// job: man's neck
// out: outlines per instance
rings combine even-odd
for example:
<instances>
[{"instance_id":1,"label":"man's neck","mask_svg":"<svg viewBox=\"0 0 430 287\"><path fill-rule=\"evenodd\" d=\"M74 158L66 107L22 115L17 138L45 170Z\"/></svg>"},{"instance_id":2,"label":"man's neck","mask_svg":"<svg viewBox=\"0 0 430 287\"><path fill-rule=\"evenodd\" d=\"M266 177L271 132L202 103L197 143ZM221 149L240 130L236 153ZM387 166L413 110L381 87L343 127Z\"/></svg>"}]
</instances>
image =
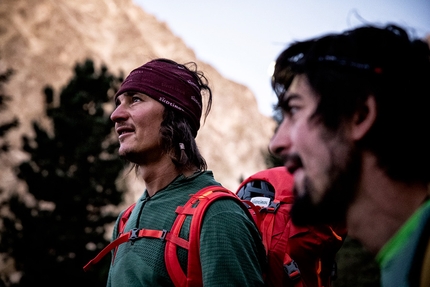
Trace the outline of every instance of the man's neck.
<instances>
[{"instance_id":1,"label":"man's neck","mask_svg":"<svg viewBox=\"0 0 430 287\"><path fill-rule=\"evenodd\" d=\"M170 159L161 160L157 162L153 162L149 164L138 165L138 176L144 180L147 192L148 192L149 196L153 196L155 193L169 185L180 173L180 172Z\"/></svg>"},{"instance_id":2,"label":"man's neck","mask_svg":"<svg viewBox=\"0 0 430 287\"><path fill-rule=\"evenodd\" d=\"M185 169L181 170L176 167L169 157L167 157L156 162L153 162L149 164L144 164L138 165L138 173L139 177L143 179L149 196L153 196L155 193L169 185L177 177L181 174L188 177L194 174L198 169L198 168Z\"/></svg>"},{"instance_id":3,"label":"man's neck","mask_svg":"<svg viewBox=\"0 0 430 287\"><path fill-rule=\"evenodd\" d=\"M384 245L419 207L427 196L427 187L419 184L406 184L402 182L392 180L377 166L375 158L371 155L365 155L363 158L363 163L360 182L356 197L348 210L347 219L348 232L350 236L359 240L367 250L375 254L381 249Z\"/></svg>"}]
</instances>

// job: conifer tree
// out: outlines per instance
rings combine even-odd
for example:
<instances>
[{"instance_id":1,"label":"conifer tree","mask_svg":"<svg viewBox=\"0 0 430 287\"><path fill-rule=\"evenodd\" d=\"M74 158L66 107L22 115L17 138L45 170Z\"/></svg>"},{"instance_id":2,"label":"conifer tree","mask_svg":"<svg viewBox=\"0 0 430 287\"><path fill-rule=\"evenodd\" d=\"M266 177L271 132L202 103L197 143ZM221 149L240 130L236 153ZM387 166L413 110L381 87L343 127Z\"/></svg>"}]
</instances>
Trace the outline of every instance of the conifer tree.
<instances>
[{"instance_id":1,"label":"conifer tree","mask_svg":"<svg viewBox=\"0 0 430 287\"><path fill-rule=\"evenodd\" d=\"M9 206L13 216L4 220L5 229L0 240L1 245L14 260L16 269L22 276L16 286L106 286L106 282L109 259L101 262L95 271L84 273L82 267L110 242L106 237L106 227L115 221L117 214L112 207L118 205L122 199L121 193L117 188L115 182L123 167L123 163L117 156L117 140L112 138L113 125L109 118L111 110L111 95L120 79L111 75L104 66L97 72L92 61L88 60L84 63L76 65L74 78L70 82L61 92L58 105L54 104L54 91L48 87L44 91L46 98L46 113L52 124L52 131L45 131L37 123L33 124L35 135L34 139L24 137L24 150L30 155L30 159L19 166L18 177L27 183L30 199L24 200L17 196L10 199Z\"/></svg>"},{"instance_id":2,"label":"conifer tree","mask_svg":"<svg viewBox=\"0 0 430 287\"><path fill-rule=\"evenodd\" d=\"M17 118L8 112L8 103L12 98L4 92L4 85L8 82L13 73L13 69L8 69L1 72L0 75L0 163L2 171L5 167L4 162L8 158L10 150L10 145L7 138L7 134L14 128L15 128L19 125ZM4 191L2 187L0 187L0 214L3 214L4 210L7 210L7 201L3 195ZM6 276L4 269L7 268L0 268L0 286L2 287L5 285L4 280ZM0 266L4 266L8 264L7 258L0 258ZM2 240L0 235L0 253L2 249L1 244ZM0 217L0 227L3 223L2 217Z\"/></svg>"},{"instance_id":3,"label":"conifer tree","mask_svg":"<svg viewBox=\"0 0 430 287\"><path fill-rule=\"evenodd\" d=\"M18 126L18 121L16 118L12 119L4 119L2 116L0 123L0 154L8 152L10 147L9 144L5 138L6 133L11 129ZM10 96L6 95L4 91L3 85L8 81L13 72L10 68L4 72L0 73L0 112L1 112L7 109L7 103L10 99Z\"/></svg>"}]
</instances>

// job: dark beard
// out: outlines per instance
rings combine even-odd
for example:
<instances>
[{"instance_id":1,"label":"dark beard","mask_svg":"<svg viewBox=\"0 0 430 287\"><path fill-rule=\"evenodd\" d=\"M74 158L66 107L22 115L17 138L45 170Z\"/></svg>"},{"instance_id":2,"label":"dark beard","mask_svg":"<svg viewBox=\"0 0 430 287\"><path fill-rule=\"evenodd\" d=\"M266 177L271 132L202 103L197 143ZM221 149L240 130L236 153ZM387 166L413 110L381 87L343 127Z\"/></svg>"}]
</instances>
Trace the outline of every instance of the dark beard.
<instances>
[{"instance_id":1,"label":"dark beard","mask_svg":"<svg viewBox=\"0 0 430 287\"><path fill-rule=\"evenodd\" d=\"M361 163L357 152L351 151L349 159L344 168L333 164L328 173L330 177L331 186L328 187L322 199L318 204L314 204L311 199L310 194L314 187L307 177L304 183L305 192L303 196L296 197L290 213L294 224L300 226L326 224L334 224L343 223L346 218L346 213L350 204L353 201L360 173Z\"/></svg>"}]
</instances>

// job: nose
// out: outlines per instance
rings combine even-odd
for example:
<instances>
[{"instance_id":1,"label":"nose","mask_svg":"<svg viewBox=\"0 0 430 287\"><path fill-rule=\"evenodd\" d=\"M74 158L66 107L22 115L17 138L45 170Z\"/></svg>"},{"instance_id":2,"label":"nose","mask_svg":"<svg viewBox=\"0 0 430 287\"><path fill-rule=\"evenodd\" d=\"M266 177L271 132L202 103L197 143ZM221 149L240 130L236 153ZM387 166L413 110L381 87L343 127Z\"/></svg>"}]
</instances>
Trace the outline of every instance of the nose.
<instances>
[{"instance_id":1,"label":"nose","mask_svg":"<svg viewBox=\"0 0 430 287\"><path fill-rule=\"evenodd\" d=\"M292 142L291 143L290 131L287 122L283 120L277 129L269 144L269 150L273 155L280 156L287 153L290 150Z\"/></svg>"},{"instance_id":2,"label":"nose","mask_svg":"<svg viewBox=\"0 0 430 287\"><path fill-rule=\"evenodd\" d=\"M128 116L128 114L123 104L119 104L114 110L111 115L110 118L113 122L120 122L126 120Z\"/></svg>"}]
</instances>

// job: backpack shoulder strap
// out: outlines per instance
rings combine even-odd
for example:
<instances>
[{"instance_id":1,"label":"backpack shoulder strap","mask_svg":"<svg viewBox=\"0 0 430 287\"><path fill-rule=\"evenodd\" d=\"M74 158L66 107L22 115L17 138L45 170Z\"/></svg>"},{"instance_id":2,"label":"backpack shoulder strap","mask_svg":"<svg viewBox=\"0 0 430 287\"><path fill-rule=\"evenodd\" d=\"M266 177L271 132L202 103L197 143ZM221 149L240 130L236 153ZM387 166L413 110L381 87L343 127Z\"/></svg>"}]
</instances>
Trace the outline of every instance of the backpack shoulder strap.
<instances>
[{"instance_id":1,"label":"backpack shoulder strap","mask_svg":"<svg viewBox=\"0 0 430 287\"><path fill-rule=\"evenodd\" d=\"M200 247L200 233L205 211L214 201L220 198L231 198L238 201L242 205L240 199L233 193L227 189L221 186L210 186L204 188L193 194L185 205L177 207L176 212L178 214L170 232L172 237L178 238L183 224L187 216L192 216L189 233L188 248L188 255L187 274L185 274L180 265L177 255L177 250L178 244L173 240L167 241L165 251L165 262L167 270L175 286L186 286L190 287L195 286L203 286L199 251Z\"/></svg>"},{"instance_id":2,"label":"backpack shoulder strap","mask_svg":"<svg viewBox=\"0 0 430 287\"><path fill-rule=\"evenodd\" d=\"M128 234L123 234L123 233L126 223L128 220L134 207L135 207L135 203L133 203L123 212L120 219L118 223L117 235L118 237L109 244L101 251L98 253L96 257L91 260L83 267L84 271L88 271L93 265L97 263L113 249L115 249L113 254L112 261L114 260L117 248L119 245L129 240L129 236L126 235Z\"/></svg>"},{"instance_id":3,"label":"backpack shoulder strap","mask_svg":"<svg viewBox=\"0 0 430 287\"><path fill-rule=\"evenodd\" d=\"M118 224L117 234L119 234L123 233L126 223L128 220L136 204L137 203L133 203L123 212Z\"/></svg>"},{"instance_id":4,"label":"backpack shoulder strap","mask_svg":"<svg viewBox=\"0 0 430 287\"><path fill-rule=\"evenodd\" d=\"M284 256L283 267L284 271L293 283L295 287L303 287L303 282L302 280L300 271L298 266L296 262L291 258L287 252L285 252Z\"/></svg>"},{"instance_id":5,"label":"backpack shoulder strap","mask_svg":"<svg viewBox=\"0 0 430 287\"><path fill-rule=\"evenodd\" d=\"M262 217L262 207L256 205L252 202L248 200L244 200L242 199L241 201L243 205L244 205L248 212L252 217L252 218L258 229L261 236L260 226L262 222L263 218Z\"/></svg>"},{"instance_id":6,"label":"backpack shoulder strap","mask_svg":"<svg viewBox=\"0 0 430 287\"><path fill-rule=\"evenodd\" d=\"M177 245L183 248L188 249L188 241L177 236L173 236L171 233L166 230L156 230L141 228L143 229L134 228L127 232L124 232L125 225L130 216L135 204L131 204L123 213L119 221L118 226L117 238L109 243L105 248L101 250L98 254L83 267L84 271L88 271L91 267L97 263L113 249L112 264L113 264L118 246L126 242L131 241L133 242L139 239L144 237L149 238L156 238L161 240L172 241Z\"/></svg>"}]
</instances>

